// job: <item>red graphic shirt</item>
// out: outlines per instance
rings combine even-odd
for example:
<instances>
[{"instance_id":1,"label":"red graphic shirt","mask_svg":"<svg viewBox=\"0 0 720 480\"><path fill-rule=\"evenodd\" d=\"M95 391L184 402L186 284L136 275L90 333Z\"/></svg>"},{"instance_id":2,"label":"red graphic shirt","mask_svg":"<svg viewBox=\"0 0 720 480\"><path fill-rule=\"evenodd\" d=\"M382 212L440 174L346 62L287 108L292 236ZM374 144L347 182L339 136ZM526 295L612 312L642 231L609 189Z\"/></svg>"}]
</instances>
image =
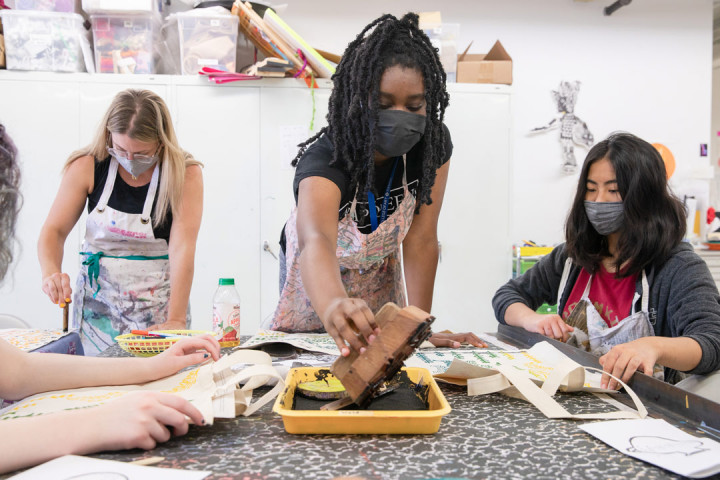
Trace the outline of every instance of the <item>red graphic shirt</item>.
<instances>
[{"instance_id":1,"label":"red graphic shirt","mask_svg":"<svg viewBox=\"0 0 720 480\"><path fill-rule=\"evenodd\" d=\"M601 265L599 270L593 278L588 297L596 309L609 327L615 326L623 319L630 315L633 300L635 295L636 275L619 279L615 278L615 274L609 272ZM565 321L580 300L591 275L586 270L582 269L572 290L562 313L562 317Z\"/></svg>"}]
</instances>

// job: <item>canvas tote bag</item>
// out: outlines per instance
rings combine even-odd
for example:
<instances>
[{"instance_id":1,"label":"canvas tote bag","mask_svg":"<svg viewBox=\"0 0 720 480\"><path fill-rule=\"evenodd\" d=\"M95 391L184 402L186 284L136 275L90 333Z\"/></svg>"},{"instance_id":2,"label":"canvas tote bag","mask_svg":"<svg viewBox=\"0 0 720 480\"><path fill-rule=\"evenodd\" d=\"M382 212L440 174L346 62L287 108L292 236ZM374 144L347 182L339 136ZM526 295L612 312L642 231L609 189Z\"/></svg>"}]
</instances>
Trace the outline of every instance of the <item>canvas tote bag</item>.
<instances>
[{"instance_id":1,"label":"canvas tote bag","mask_svg":"<svg viewBox=\"0 0 720 480\"><path fill-rule=\"evenodd\" d=\"M0 422L25 417L48 414L65 410L97 406L119 398L134 391L149 391L176 394L191 402L202 414L206 424L211 425L215 418L233 418L239 415L249 416L264 405L273 400L284 386L284 380L272 365L271 357L265 352L249 350L242 350L223 357L216 362L210 362L159 380L140 385L90 387L37 394L15 403L0 411ZM266 384L271 377L277 379L277 385L254 402L252 402L253 390Z\"/></svg>"},{"instance_id":2,"label":"canvas tote bag","mask_svg":"<svg viewBox=\"0 0 720 480\"><path fill-rule=\"evenodd\" d=\"M647 410L634 391L618 378L611 376L623 386L635 405L636 411L621 411L571 414L552 397L559 391L572 392L586 391L591 392L614 392L586 382L586 371L602 374L602 370L590 367L584 367L568 357L547 342L540 342L527 351L533 359L532 368L524 369L503 360L503 356L498 356L498 362L491 368L477 366L455 359L446 372L435 376L436 378L458 384L466 383L468 390L468 395L473 396L499 392L512 397L522 399L531 403L549 418L587 419L641 419L647 417ZM534 371L547 372L544 380Z\"/></svg>"}]
</instances>

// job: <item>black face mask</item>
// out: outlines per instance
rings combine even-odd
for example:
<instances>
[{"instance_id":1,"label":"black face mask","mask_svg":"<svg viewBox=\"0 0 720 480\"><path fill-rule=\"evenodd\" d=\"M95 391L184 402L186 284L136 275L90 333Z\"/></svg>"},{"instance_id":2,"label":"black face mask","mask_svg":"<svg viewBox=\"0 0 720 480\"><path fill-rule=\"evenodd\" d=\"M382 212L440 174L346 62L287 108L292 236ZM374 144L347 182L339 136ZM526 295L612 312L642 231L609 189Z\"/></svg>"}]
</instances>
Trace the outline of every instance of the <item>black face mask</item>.
<instances>
[{"instance_id":1,"label":"black face mask","mask_svg":"<svg viewBox=\"0 0 720 480\"><path fill-rule=\"evenodd\" d=\"M402 155L406 153L419 142L425 132L426 118L424 115L417 114L400 110L380 110L378 113L378 123L375 132L375 149L383 155L390 157L394 157Z\"/></svg>"}]
</instances>

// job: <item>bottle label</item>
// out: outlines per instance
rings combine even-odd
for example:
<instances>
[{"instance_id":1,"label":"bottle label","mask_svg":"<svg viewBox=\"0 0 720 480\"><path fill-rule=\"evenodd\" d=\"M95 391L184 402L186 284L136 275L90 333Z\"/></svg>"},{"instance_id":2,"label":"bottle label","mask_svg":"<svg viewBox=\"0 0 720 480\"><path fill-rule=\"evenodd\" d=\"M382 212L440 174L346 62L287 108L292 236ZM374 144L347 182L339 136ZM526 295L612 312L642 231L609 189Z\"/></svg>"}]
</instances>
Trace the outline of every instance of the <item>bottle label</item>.
<instances>
[{"instance_id":1,"label":"bottle label","mask_svg":"<svg viewBox=\"0 0 720 480\"><path fill-rule=\"evenodd\" d=\"M229 303L218 303L213 305L213 330L217 336L221 331L224 335L219 341L223 343L234 343L236 346L239 341L240 329L240 305Z\"/></svg>"}]
</instances>

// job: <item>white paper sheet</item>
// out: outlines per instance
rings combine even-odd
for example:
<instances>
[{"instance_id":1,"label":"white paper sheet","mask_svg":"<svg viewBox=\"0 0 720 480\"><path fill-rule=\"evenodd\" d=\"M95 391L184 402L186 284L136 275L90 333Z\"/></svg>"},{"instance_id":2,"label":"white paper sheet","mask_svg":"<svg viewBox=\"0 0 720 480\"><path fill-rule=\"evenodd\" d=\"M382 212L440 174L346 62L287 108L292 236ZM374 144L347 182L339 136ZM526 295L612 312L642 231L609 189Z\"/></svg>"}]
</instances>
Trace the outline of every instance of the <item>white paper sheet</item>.
<instances>
[{"instance_id":1,"label":"white paper sheet","mask_svg":"<svg viewBox=\"0 0 720 480\"><path fill-rule=\"evenodd\" d=\"M42 480L51 479L64 480L72 478L115 480L201 480L212 474L210 471L196 471L140 466L126 463L80 456L68 455L47 462L10 478L10 480Z\"/></svg>"},{"instance_id":2,"label":"white paper sheet","mask_svg":"<svg viewBox=\"0 0 720 480\"><path fill-rule=\"evenodd\" d=\"M619 420L598 422L581 425L580 428L621 452L628 455L681 475L692 478L703 478L720 472L720 443L710 439L693 436L673 426L661 419L645 419L641 420Z\"/></svg>"}]
</instances>

